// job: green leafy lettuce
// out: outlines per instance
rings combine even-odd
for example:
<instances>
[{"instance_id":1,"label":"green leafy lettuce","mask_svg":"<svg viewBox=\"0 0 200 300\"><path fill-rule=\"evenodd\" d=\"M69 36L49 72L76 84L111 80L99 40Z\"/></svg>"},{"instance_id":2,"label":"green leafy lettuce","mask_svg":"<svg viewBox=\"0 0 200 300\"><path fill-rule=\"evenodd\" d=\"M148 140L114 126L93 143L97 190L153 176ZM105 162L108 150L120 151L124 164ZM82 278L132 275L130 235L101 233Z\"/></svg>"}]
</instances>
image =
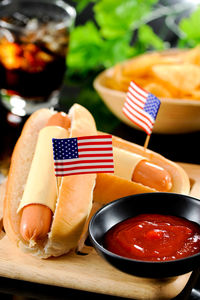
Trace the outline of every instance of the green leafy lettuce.
<instances>
[{"instance_id":1,"label":"green leafy lettuce","mask_svg":"<svg viewBox=\"0 0 200 300\"><path fill-rule=\"evenodd\" d=\"M94 15L94 20L87 21L84 25L77 26L71 32L69 52L67 60L68 70L68 74L78 74L82 76L91 71L99 72L102 69L110 67L117 63L144 51L144 49L153 49L160 50L165 48L165 44L153 31L151 27L144 23L142 23L142 19L146 17L152 10L155 3L157 3L157 0L150 0L146 1L140 0L100 0L98 1L94 1L93 9ZM79 6L84 7L89 1L83 0L79 2ZM137 31L137 38L133 43L134 35ZM140 25L138 29L138 24Z\"/></svg>"},{"instance_id":2,"label":"green leafy lettuce","mask_svg":"<svg viewBox=\"0 0 200 300\"><path fill-rule=\"evenodd\" d=\"M182 19L179 24L179 29L181 30L182 34L182 36L179 41L178 45L181 47L194 47L200 43L200 7L199 7L187 18Z\"/></svg>"}]
</instances>

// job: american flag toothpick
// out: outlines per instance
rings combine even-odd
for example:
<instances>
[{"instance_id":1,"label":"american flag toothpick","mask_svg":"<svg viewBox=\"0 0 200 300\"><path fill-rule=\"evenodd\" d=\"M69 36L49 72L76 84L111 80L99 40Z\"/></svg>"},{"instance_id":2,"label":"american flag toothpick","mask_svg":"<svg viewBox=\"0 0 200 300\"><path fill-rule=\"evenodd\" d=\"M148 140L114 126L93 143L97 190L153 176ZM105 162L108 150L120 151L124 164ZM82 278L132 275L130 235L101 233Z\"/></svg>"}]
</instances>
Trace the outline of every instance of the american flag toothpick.
<instances>
[{"instance_id":1,"label":"american flag toothpick","mask_svg":"<svg viewBox=\"0 0 200 300\"><path fill-rule=\"evenodd\" d=\"M97 173L113 173L114 171L113 153L112 142L112 135L98 135L96 136L87 136L74 138L60 139L52 139L53 146L54 162L55 176L62 176L82 174Z\"/></svg>"},{"instance_id":2,"label":"american flag toothpick","mask_svg":"<svg viewBox=\"0 0 200 300\"><path fill-rule=\"evenodd\" d=\"M129 119L135 124L144 130L147 134L148 135L144 146L146 150L146 148L149 141L150 135L152 132L153 128L157 115L158 111L160 107L160 101L157 97L150 93L146 91L142 88L138 86L135 82L131 81L128 90L122 111L128 119Z\"/></svg>"}]
</instances>

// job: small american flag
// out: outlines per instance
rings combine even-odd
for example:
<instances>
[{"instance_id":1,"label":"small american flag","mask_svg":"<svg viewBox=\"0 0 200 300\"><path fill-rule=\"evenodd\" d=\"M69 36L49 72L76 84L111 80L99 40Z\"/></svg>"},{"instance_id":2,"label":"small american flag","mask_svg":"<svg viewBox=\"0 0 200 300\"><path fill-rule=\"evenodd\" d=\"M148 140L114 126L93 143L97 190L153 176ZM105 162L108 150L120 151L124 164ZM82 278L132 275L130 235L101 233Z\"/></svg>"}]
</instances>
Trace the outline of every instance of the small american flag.
<instances>
[{"instance_id":1,"label":"small american flag","mask_svg":"<svg viewBox=\"0 0 200 300\"><path fill-rule=\"evenodd\" d=\"M132 81L131 81L123 108L123 112L126 116L128 118L134 123L138 126L142 128L148 135L150 135L152 131L157 115L160 105L160 101L157 97L150 93L146 91L140 87Z\"/></svg>"},{"instance_id":2,"label":"small american flag","mask_svg":"<svg viewBox=\"0 0 200 300\"><path fill-rule=\"evenodd\" d=\"M112 135L98 135L96 136L87 136L74 138L60 139L52 139L53 147L54 162L55 176L63 176L80 174L97 173L113 173L114 171L113 153L112 142Z\"/></svg>"}]
</instances>

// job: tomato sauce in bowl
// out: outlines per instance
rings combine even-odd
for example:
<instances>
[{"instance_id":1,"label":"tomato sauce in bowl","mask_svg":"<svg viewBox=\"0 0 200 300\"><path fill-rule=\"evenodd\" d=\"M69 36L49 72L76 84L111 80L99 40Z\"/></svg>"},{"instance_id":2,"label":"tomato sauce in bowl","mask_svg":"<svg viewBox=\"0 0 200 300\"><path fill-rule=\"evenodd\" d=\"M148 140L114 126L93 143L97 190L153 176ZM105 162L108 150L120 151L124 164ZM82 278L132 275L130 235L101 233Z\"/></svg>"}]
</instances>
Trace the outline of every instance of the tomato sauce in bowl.
<instances>
[{"instance_id":1,"label":"tomato sauce in bowl","mask_svg":"<svg viewBox=\"0 0 200 300\"><path fill-rule=\"evenodd\" d=\"M200 265L200 200L190 196L176 193L165 193L157 192L132 195L118 199L109 203L96 212L90 221L89 226L89 237L91 242L98 254L104 258L107 262L119 270L135 276L150 278L163 278L181 275L199 269ZM129 228L123 227L125 223L134 222ZM112 244L113 250L106 243L106 238ZM124 229L119 235L118 226ZM111 233L115 228L116 234ZM116 249L121 252L115 253ZM133 233L131 227L134 227ZM134 235L134 230L137 236Z\"/></svg>"},{"instance_id":2,"label":"tomato sauce in bowl","mask_svg":"<svg viewBox=\"0 0 200 300\"><path fill-rule=\"evenodd\" d=\"M133 259L145 261L165 261L174 260L190 256L200 252L200 226L194 222L187 220L183 218L169 215L153 214L140 214L140 215L130 218L118 223L106 232L104 239L104 247L108 250L118 255Z\"/></svg>"}]
</instances>

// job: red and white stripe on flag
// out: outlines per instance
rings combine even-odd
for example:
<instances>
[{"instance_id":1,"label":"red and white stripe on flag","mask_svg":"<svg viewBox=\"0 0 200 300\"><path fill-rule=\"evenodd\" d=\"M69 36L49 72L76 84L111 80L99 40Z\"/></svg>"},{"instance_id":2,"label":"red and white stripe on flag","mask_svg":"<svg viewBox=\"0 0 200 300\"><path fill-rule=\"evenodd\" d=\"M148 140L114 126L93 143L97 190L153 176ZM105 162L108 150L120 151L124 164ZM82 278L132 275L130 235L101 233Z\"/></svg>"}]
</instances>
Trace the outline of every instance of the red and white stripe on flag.
<instances>
[{"instance_id":1,"label":"red and white stripe on flag","mask_svg":"<svg viewBox=\"0 0 200 300\"><path fill-rule=\"evenodd\" d=\"M129 119L135 124L141 128L149 135L151 134L155 121L160 105L160 101L157 97L138 86L135 82L131 81L128 90L122 111L126 116Z\"/></svg>"},{"instance_id":2,"label":"red and white stripe on flag","mask_svg":"<svg viewBox=\"0 0 200 300\"><path fill-rule=\"evenodd\" d=\"M93 173L113 173L114 171L113 151L112 142L112 135L98 135L94 136L87 136L74 138L62 139L52 139L53 144L54 162L55 176L62 176Z\"/></svg>"}]
</instances>

